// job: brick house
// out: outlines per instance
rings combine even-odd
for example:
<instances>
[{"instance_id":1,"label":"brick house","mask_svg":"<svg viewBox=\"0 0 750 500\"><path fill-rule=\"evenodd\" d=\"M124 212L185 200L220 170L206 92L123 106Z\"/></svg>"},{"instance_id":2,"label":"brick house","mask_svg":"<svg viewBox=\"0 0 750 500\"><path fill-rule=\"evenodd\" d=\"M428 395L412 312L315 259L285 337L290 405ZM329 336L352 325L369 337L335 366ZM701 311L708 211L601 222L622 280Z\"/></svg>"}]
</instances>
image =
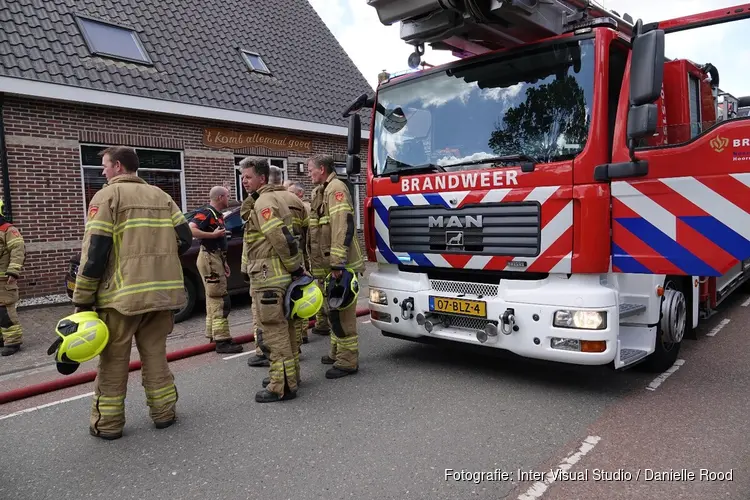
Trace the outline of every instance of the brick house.
<instances>
[{"instance_id":1,"label":"brick house","mask_svg":"<svg viewBox=\"0 0 750 500\"><path fill-rule=\"evenodd\" d=\"M64 294L63 276L70 256L79 252L88 201L104 182L97 153L107 145L135 146L141 161L140 176L169 193L186 212L206 203L209 187L218 184L226 185L237 200L245 197L235 165L246 155L262 155L284 169L286 178L304 183L309 197L310 184L301 166L314 153L333 154L342 173L346 162L347 122L341 113L354 98L373 90L307 0L270 0L209 2L124 0L115 11L107 1L15 0L0 12L0 175L6 211L23 234L27 244L27 258L20 286L24 298ZM361 232L363 189L352 192L359 205ZM363 118L363 140L370 126Z\"/></svg>"}]
</instances>

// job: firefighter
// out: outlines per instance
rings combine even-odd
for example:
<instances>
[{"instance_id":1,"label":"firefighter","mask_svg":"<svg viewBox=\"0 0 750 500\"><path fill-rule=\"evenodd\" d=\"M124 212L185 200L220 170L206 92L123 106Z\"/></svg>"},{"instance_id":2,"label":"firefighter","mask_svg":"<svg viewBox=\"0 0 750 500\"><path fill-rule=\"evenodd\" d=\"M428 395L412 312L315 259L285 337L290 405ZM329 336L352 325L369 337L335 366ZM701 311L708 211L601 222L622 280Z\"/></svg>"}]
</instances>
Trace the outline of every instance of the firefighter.
<instances>
[{"instance_id":1,"label":"firefighter","mask_svg":"<svg viewBox=\"0 0 750 500\"><path fill-rule=\"evenodd\" d=\"M287 320L284 308L286 292L293 279L303 276L305 272L297 240L293 235L293 215L278 192L286 192L282 185L269 185L270 167L267 159L245 158L240 163L243 185L254 200L252 210L248 211L243 248L246 265L246 272L249 277L253 302L256 309L256 344L270 361L269 384L255 395L256 401L262 403L292 399L296 397L298 378L295 355L297 351L296 336L292 321Z\"/></svg>"},{"instance_id":2,"label":"firefighter","mask_svg":"<svg viewBox=\"0 0 750 500\"><path fill-rule=\"evenodd\" d=\"M301 247L303 251L303 261L306 269L310 269L310 265L308 248L309 230L310 204L309 202L304 201L304 189L299 183L289 183L289 186L285 184L287 190L296 196L302 203L304 210L301 232ZM297 330L297 341L305 344L309 342L308 335L308 327L309 321L305 320L297 320L296 326Z\"/></svg>"},{"instance_id":3,"label":"firefighter","mask_svg":"<svg viewBox=\"0 0 750 500\"><path fill-rule=\"evenodd\" d=\"M317 187L311 204L310 227L310 257L314 276L329 281L340 282L343 274L364 273L364 263L356 232L353 206L348 188L336 175L332 157L328 155L316 155L308 160L307 165L310 178ZM326 373L327 378L339 378L358 372L358 343L356 313L356 300L351 300L343 307L329 307L329 319L332 332L330 336L330 354L322 357L322 364L334 364ZM356 282L349 277L349 284L356 287ZM329 290L324 289L324 295L329 296Z\"/></svg>"},{"instance_id":4,"label":"firefighter","mask_svg":"<svg viewBox=\"0 0 750 500\"><path fill-rule=\"evenodd\" d=\"M25 259L25 243L18 229L6 220L4 214L4 202L0 199L0 330L2 334L0 338L1 356L10 356L19 351L23 340L23 333L16 310L16 304L19 299L19 291L17 281L20 275Z\"/></svg>"},{"instance_id":5,"label":"firefighter","mask_svg":"<svg viewBox=\"0 0 750 500\"><path fill-rule=\"evenodd\" d=\"M167 428L175 422L178 393L166 357L166 340L174 325L174 312L186 304L186 298L180 256L190 248L192 241L191 230L181 210L167 193L138 177L139 158L133 148L117 146L101 151L103 174L108 182L91 198L83 240L80 265L72 300L76 313L95 309L109 330L109 341L100 356L90 417L90 434L108 440L121 438L125 422L125 403L132 340L134 336L142 364L142 380L150 416L157 429Z\"/></svg>"},{"instance_id":6,"label":"firefighter","mask_svg":"<svg viewBox=\"0 0 750 500\"><path fill-rule=\"evenodd\" d=\"M216 342L215 352L220 353L242 353L243 347L232 342L228 319L231 309L231 303L227 288L227 279L230 275L230 269L227 260L227 242L225 234L225 224L222 212L229 206L229 192L224 186L214 186L209 193L210 203L193 215L190 225L193 236L201 241L197 262L197 267L202 279L206 298L206 336L210 342Z\"/></svg>"}]
</instances>

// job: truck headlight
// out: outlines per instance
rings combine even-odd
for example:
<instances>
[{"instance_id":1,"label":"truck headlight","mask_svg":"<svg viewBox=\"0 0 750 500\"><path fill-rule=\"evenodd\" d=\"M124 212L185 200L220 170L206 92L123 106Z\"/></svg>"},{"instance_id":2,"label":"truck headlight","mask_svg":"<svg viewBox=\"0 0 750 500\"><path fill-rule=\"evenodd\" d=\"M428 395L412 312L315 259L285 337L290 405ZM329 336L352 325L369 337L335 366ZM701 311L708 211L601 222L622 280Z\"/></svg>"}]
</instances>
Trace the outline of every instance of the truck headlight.
<instances>
[{"instance_id":1,"label":"truck headlight","mask_svg":"<svg viewBox=\"0 0 750 500\"><path fill-rule=\"evenodd\" d=\"M606 311L570 310L559 310L555 312L553 324L555 327L591 330L602 330L607 328L607 315Z\"/></svg>"},{"instance_id":2,"label":"truck headlight","mask_svg":"<svg viewBox=\"0 0 750 500\"><path fill-rule=\"evenodd\" d=\"M373 288L369 288L369 299L371 303L382 305L387 305L387 294L382 290Z\"/></svg>"}]
</instances>

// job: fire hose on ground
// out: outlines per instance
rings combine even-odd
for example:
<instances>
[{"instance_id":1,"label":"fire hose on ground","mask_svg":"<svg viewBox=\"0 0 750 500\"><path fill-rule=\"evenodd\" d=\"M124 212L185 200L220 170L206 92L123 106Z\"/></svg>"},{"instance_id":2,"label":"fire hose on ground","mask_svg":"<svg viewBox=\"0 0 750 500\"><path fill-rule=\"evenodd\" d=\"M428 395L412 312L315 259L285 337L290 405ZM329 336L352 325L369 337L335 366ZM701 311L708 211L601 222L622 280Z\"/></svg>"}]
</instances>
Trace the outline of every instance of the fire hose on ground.
<instances>
[{"instance_id":1,"label":"fire hose on ground","mask_svg":"<svg viewBox=\"0 0 750 500\"><path fill-rule=\"evenodd\" d=\"M74 386L94 381L96 377L97 371L93 370L81 374L66 376L50 381L16 389L0 394L0 404L7 403ZM205 343L181 349L167 353L167 360L170 362L210 352L215 349L215 344ZM253 333L245 335L234 337L234 343L242 344L254 341ZM134 360L129 363L129 371L135 371L141 369L141 360ZM357 308L356 313L358 317L369 315L369 308ZM309 324L310 329L314 326L316 320L311 320Z\"/></svg>"}]
</instances>

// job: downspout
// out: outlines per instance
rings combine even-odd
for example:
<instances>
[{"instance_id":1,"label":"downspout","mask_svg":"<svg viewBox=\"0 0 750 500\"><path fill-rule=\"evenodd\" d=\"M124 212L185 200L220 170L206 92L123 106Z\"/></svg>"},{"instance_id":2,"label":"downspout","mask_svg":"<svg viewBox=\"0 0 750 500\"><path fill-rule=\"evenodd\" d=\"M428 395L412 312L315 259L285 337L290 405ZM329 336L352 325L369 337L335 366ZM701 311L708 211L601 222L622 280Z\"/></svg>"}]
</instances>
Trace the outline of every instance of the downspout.
<instances>
[{"instance_id":1,"label":"downspout","mask_svg":"<svg viewBox=\"0 0 750 500\"><path fill-rule=\"evenodd\" d=\"M12 211L10 191L10 183L8 159L5 137L4 119L3 118L5 101L4 100L5 95L0 92L0 167L2 171L3 197L4 204L3 213L7 221L12 222Z\"/></svg>"}]
</instances>

